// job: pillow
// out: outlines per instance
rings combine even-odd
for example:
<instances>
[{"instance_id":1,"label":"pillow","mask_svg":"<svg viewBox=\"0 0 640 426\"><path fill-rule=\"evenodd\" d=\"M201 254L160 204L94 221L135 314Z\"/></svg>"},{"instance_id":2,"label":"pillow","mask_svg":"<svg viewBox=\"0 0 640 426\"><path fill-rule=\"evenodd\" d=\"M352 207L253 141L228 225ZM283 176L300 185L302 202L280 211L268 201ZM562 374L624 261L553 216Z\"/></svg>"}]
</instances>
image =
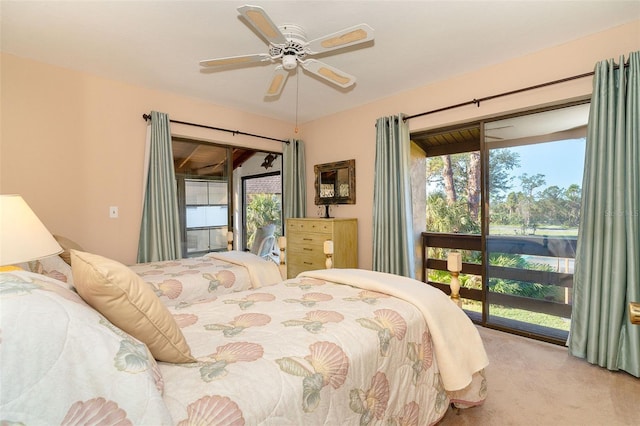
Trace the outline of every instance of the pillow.
<instances>
[{"instance_id":1,"label":"pillow","mask_svg":"<svg viewBox=\"0 0 640 426\"><path fill-rule=\"evenodd\" d=\"M153 291L141 278L123 264L97 255L78 251L72 249L71 254L73 278L77 291L87 303L100 312L115 325L146 344L157 360L176 363L194 362L196 360L191 356L190 349L182 333L174 318L160 301Z\"/></svg>"},{"instance_id":2,"label":"pillow","mask_svg":"<svg viewBox=\"0 0 640 426\"><path fill-rule=\"evenodd\" d=\"M70 252L71 249L83 251L83 248L73 241L65 237L57 235L53 235L53 236L64 251L58 255L69 265L71 265Z\"/></svg>"},{"instance_id":3,"label":"pillow","mask_svg":"<svg viewBox=\"0 0 640 426\"><path fill-rule=\"evenodd\" d=\"M76 293L66 288L54 279L26 271L0 273L0 322L2 326L0 352L2 367L0 402L1 423L38 425L71 424L73 414L88 421L90 409L101 410L104 416L119 419L125 424L171 424L171 418L162 397L163 380L158 366L145 345L117 328L84 302Z\"/></svg>"},{"instance_id":4,"label":"pillow","mask_svg":"<svg viewBox=\"0 0 640 426\"><path fill-rule=\"evenodd\" d=\"M17 266L24 270L47 276L56 279L63 283L66 283L66 288L73 289L73 280L71 267L58 254L37 260L18 264Z\"/></svg>"}]
</instances>

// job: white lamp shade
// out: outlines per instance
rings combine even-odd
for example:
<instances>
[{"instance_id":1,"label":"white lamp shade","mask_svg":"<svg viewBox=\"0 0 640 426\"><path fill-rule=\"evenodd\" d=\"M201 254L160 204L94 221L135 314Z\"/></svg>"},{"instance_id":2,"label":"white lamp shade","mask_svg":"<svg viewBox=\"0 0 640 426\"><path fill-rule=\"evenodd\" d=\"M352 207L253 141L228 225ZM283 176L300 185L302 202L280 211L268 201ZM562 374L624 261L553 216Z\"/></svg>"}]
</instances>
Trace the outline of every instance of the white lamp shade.
<instances>
[{"instance_id":1,"label":"white lamp shade","mask_svg":"<svg viewBox=\"0 0 640 426\"><path fill-rule=\"evenodd\" d=\"M328 240L324 242L324 247L323 247L325 255L326 254L333 254L334 250L333 242L332 240Z\"/></svg>"},{"instance_id":2,"label":"white lamp shade","mask_svg":"<svg viewBox=\"0 0 640 426\"><path fill-rule=\"evenodd\" d=\"M461 254L458 252L450 252L448 255L447 267L449 271L456 272L458 272L462 270L462 263Z\"/></svg>"},{"instance_id":3,"label":"white lamp shade","mask_svg":"<svg viewBox=\"0 0 640 426\"><path fill-rule=\"evenodd\" d=\"M10 265L34 260L62 253L61 247L27 204L20 195L0 195L0 266Z\"/></svg>"}]
</instances>

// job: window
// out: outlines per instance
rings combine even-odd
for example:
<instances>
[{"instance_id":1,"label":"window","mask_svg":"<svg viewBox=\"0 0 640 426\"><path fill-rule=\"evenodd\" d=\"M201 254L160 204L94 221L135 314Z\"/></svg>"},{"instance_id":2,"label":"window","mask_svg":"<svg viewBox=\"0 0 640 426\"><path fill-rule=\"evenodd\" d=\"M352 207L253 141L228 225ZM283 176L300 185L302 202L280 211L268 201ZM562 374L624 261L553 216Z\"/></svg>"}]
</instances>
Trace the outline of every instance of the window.
<instances>
[{"instance_id":1,"label":"window","mask_svg":"<svg viewBox=\"0 0 640 426\"><path fill-rule=\"evenodd\" d=\"M228 220L227 181L184 179L186 222L185 226L186 238L186 251L187 255L199 254L205 252L227 250L227 226Z\"/></svg>"},{"instance_id":2,"label":"window","mask_svg":"<svg viewBox=\"0 0 640 426\"><path fill-rule=\"evenodd\" d=\"M274 234L276 238L282 235L282 186L281 173L278 171L272 173L243 177L243 199L244 221L245 237L244 246L246 250L251 249L254 243L254 238L257 228L271 224L275 224L276 228Z\"/></svg>"},{"instance_id":3,"label":"window","mask_svg":"<svg viewBox=\"0 0 640 426\"><path fill-rule=\"evenodd\" d=\"M231 182L229 170L232 166L231 159L233 155L233 148L178 138L173 138L172 145L176 178L179 210L181 228L183 257L203 255L205 252L227 250L227 232L231 227L231 212L233 207L231 195Z\"/></svg>"},{"instance_id":4,"label":"window","mask_svg":"<svg viewBox=\"0 0 640 426\"><path fill-rule=\"evenodd\" d=\"M272 209L260 212L262 220L273 217L270 223L277 223L277 235L281 234L281 181L282 157L279 153L265 152L247 148L223 145L174 137L172 143L181 229L183 252L184 257L201 255L207 252L227 250L227 231L233 229L236 244L241 244L236 249L246 249L247 237L251 238L251 226L261 226L255 220L247 222L247 213L258 207L263 210L269 205L274 205ZM243 200L244 193L240 183L249 178L255 178L258 183L261 179L269 181L265 197L274 197L271 204L264 202L254 209L253 192L249 191L250 196L247 201Z\"/></svg>"},{"instance_id":5,"label":"window","mask_svg":"<svg viewBox=\"0 0 640 426\"><path fill-rule=\"evenodd\" d=\"M423 235L423 247L425 251L425 281L449 293L450 276L446 267L446 255L452 250L462 252L463 270L460 276L463 307L474 321L559 343L566 341L571 313L571 292L578 227L587 121L589 105L583 102L555 108L536 111L492 120L414 134L411 138L426 152L427 230Z\"/></svg>"}]
</instances>

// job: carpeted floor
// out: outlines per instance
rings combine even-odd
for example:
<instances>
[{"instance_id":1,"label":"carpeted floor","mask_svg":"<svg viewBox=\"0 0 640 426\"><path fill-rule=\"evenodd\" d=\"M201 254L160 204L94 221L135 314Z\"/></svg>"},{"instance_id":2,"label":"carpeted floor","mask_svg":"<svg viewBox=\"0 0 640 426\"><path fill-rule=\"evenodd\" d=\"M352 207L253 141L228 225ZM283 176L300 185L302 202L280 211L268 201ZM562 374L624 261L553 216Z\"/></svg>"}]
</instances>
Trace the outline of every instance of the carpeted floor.
<instances>
[{"instance_id":1,"label":"carpeted floor","mask_svg":"<svg viewBox=\"0 0 640 426\"><path fill-rule=\"evenodd\" d=\"M592 426L640 425L640 379L623 372L612 372L569 355L567 348L485 328L478 327L491 363L486 370L488 385L488 397L483 405L465 410L457 410L450 408L438 426L450 425L499 426L510 425L563 426L567 425Z\"/></svg>"}]
</instances>

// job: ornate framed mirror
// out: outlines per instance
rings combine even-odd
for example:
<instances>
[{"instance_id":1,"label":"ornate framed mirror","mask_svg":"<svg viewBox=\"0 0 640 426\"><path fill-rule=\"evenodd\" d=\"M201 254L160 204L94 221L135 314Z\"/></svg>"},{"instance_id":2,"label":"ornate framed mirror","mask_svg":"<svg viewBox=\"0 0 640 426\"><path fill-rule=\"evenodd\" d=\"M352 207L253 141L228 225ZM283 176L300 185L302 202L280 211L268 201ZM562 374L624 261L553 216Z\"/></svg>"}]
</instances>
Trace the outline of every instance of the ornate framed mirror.
<instances>
[{"instance_id":1,"label":"ornate framed mirror","mask_svg":"<svg viewBox=\"0 0 640 426\"><path fill-rule=\"evenodd\" d=\"M355 158L350 160L316 165L314 166L315 176L315 205L321 205L344 204L356 204Z\"/></svg>"}]
</instances>

